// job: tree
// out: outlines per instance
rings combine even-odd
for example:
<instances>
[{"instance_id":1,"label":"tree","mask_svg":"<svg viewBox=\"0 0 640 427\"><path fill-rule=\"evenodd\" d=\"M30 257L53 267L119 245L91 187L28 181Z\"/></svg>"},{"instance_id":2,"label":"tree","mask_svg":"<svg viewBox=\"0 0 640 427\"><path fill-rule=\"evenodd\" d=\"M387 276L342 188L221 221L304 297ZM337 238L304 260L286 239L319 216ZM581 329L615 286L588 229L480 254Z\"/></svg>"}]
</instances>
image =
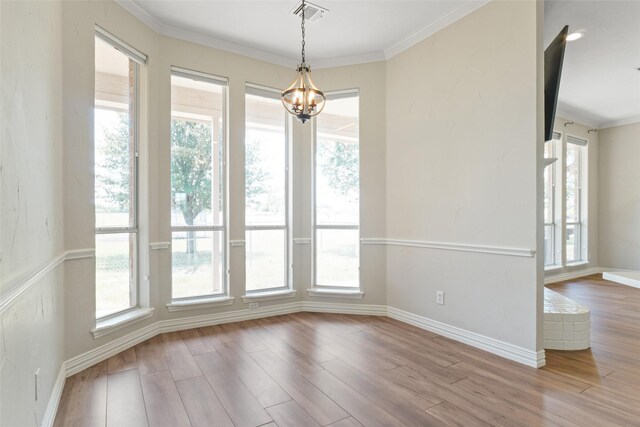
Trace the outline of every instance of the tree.
<instances>
[{"instance_id":1,"label":"tree","mask_svg":"<svg viewBox=\"0 0 640 427\"><path fill-rule=\"evenodd\" d=\"M260 196L264 194L266 189L265 182L269 177L269 173L265 169L260 166L261 144L261 140L247 139L245 149L245 195L246 205L252 206L255 210L260 203Z\"/></svg>"},{"instance_id":2,"label":"tree","mask_svg":"<svg viewBox=\"0 0 640 427\"><path fill-rule=\"evenodd\" d=\"M318 144L318 158L323 173L328 180L330 186L340 194L357 199L359 192L359 149L357 144L334 141L326 141Z\"/></svg>"},{"instance_id":3,"label":"tree","mask_svg":"<svg viewBox=\"0 0 640 427\"><path fill-rule=\"evenodd\" d=\"M201 122L173 119L171 125L172 156L171 169L171 198L172 206L178 208L182 214L186 224L193 225L196 218L203 211L211 206L212 178L212 128L210 124ZM188 232L187 253L196 254L195 239L195 232Z\"/></svg>"},{"instance_id":4,"label":"tree","mask_svg":"<svg viewBox=\"0 0 640 427\"><path fill-rule=\"evenodd\" d=\"M102 194L96 194L96 198L101 202L103 210L113 212L122 212L129 209L130 203L131 166L130 159L130 134L128 117L127 113L118 113L119 122L113 127L109 127L104 130L104 142L100 147L99 159L101 159L96 172Z\"/></svg>"}]
</instances>

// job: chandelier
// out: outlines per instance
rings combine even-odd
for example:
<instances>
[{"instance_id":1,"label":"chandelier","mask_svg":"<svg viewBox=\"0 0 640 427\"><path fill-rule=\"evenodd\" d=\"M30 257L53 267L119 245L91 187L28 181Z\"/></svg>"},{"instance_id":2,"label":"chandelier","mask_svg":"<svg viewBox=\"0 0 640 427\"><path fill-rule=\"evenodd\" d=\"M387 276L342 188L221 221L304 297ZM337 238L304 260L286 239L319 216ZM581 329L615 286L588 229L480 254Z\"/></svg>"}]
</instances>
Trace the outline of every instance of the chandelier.
<instances>
[{"instance_id":1,"label":"chandelier","mask_svg":"<svg viewBox=\"0 0 640 427\"><path fill-rule=\"evenodd\" d=\"M305 59L305 0L302 0L302 21L301 25L302 39L302 49L301 54L302 60L296 70L297 74L295 79L291 86L282 92L281 97L283 105L288 112L296 117L300 122L304 123L321 112L325 103L325 95L313 83L311 77L311 67L306 63Z\"/></svg>"}]
</instances>

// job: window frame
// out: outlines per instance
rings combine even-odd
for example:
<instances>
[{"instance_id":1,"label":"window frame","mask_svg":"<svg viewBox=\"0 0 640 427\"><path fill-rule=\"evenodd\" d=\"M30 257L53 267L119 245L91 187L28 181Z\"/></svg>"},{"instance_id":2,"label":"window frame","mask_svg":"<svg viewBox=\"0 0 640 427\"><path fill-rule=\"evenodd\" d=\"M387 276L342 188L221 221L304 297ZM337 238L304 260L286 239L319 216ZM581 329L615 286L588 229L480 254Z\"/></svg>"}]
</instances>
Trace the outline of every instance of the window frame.
<instances>
[{"instance_id":1,"label":"window frame","mask_svg":"<svg viewBox=\"0 0 640 427\"><path fill-rule=\"evenodd\" d=\"M291 170L292 158L291 160L292 123L290 115L283 109L282 114L284 126L285 144L285 173L284 177L285 187L284 195L285 201L285 209L284 224L280 225L248 225L246 221L246 195L244 204L245 216L245 252L244 250L245 270L244 296L258 296L261 294L269 294L287 291L293 289L293 276L292 272L293 268L292 257L293 250L292 245L291 218L292 214L291 187ZM247 232L256 231L271 231L274 230L284 230L284 285L266 288L254 289L248 289L246 280L247 240ZM245 135L243 148L246 150L246 134L249 122L247 119L246 106L247 95L257 96L280 101L281 93L279 89L272 88L247 82L245 86L245 112L244 125ZM246 168L246 151L243 166ZM246 170L244 176L246 178Z\"/></svg>"},{"instance_id":2,"label":"window frame","mask_svg":"<svg viewBox=\"0 0 640 427\"><path fill-rule=\"evenodd\" d=\"M121 234L134 237L134 243L129 255L132 266L129 272L130 281L129 288L130 306L103 316L98 316L96 311L95 318L97 323L108 321L139 309L141 297L140 292L140 264L141 260L140 243L140 215L139 172L141 121L141 93L140 83L141 65L145 65L148 57L96 25L94 35L94 40L99 39L122 53L134 64L133 73L133 97L129 96L129 110L130 128L132 128L133 155L130 159L132 166L130 194L130 216L133 220L131 225L124 227L116 227L112 226L100 227L95 226L94 241L95 248L95 239L98 235ZM95 111L99 110L123 111L111 102L98 100L95 95L94 87L94 127L93 140L95 153ZM95 169L94 171L94 204L95 202ZM96 273L94 285L97 289L97 275ZM93 271L97 273L97 263ZM94 225L95 221L95 204L94 206Z\"/></svg>"},{"instance_id":3,"label":"window frame","mask_svg":"<svg viewBox=\"0 0 640 427\"><path fill-rule=\"evenodd\" d=\"M588 246L586 218L584 213L588 211L588 199L586 191L588 180L588 151L589 143L588 139L571 133L565 133L563 140L563 144L564 156L562 165L564 169L563 195L564 201L563 224L563 262L564 266L568 266L577 265L589 262L588 257ZM578 146L578 154L577 159L578 163L577 180L577 184L578 192L576 206L578 222L571 222L567 221L566 208L566 201L567 193L566 189L568 181L566 175L566 171L567 167L566 162L568 148L568 144L572 144ZM574 231L575 237L575 241L574 245L578 247L579 255L578 259L569 261L567 251L567 231L570 224L578 229ZM569 138L580 142L582 143L575 143L569 142Z\"/></svg>"},{"instance_id":4,"label":"window frame","mask_svg":"<svg viewBox=\"0 0 640 427\"><path fill-rule=\"evenodd\" d=\"M554 131L552 140L545 142L545 144L550 144L551 150L550 159L555 159L550 163L545 165L545 169L549 168L550 172L551 188L551 193L550 197L552 222L548 223L544 217L543 228L551 227L551 243L552 255L550 264L543 264L546 269L557 267L562 263L562 253L561 249L562 237L559 228L561 221L562 204L561 199L562 195L557 193L562 192L558 185L558 176L562 182L562 174L558 173L557 167L560 161L560 154L562 141L563 137L562 133ZM544 260L546 260L546 253L544 253Z\"/></svg>"},{"instance_id":5,"label":"window frame","mask_svg":"<svg viewBox=\"0 0 640 427\"><path fill-rule=\"evenodd\" d=\"M221 124L222 122L221 150L220 154L222 167L221 175L223 181L221 186L222 192L221 196L223 205L223 217L220 225L186 225L176 226L170 221L171 242L173 240L173 232L196 232L200 231L211 232L222 232L221 276L222 280L221 287L221 292L183 297L174 297L173 290L173 255L171 251L170 298L171 303L187 303L229 297L229 244L228 219L229 215L228 198L228 110L229 84L227 78L206 73L175 66L171 66L170 77L176 76L216 85L222 87ZM170 107L170 124L175 119L203 122L207 122L206 119L175 115ZM170 156L169 167L171 167L173 145L170 137ZM171 195L171 177L169 193ZM212 169L214 162L212 157ZM212 180L215 175L212 172ZM216 127L212 125L213 130Z\"/></svg>"},{"instance_id":6,"label":"window frame","mask_svg":"<svg viewBox=\"0 0 640 427\"><path fill-rule=\"evenodd\" d=\"M555 176L555 188L553 192L554 222L553 226L554 234L554 264L544 264L545 270L551 270L565 268L589 263L588 234L588 220L586 215L588 211L588 156L589 142L588 138L570 133L554 130L554 136L559 134L559 139L552 139L556 161L546 166L552 168L552 172ZM578 164L578 193L576 206L578 222L567 222L567 147L571 139L581 142L573 144L579 147L577 160ZM573 260L568 260L567 243L567 231L569 226L575 226L577 231L575 243L579 249L579 259ZM551 224L543 222L545 228Z\"/></svg>"},{"instance_id":7,"label":"window frame","mask_svg":"<svg viewBox=\"0 0 640 427\"><path fill-rule=\"evenodd\" d=\"M311 213L312 231L311 242L312 256L311 269L312 289L317 289L326 291L347 292L359 292L362 290L361 275L361 236L360 230L361 218L360 200L361 190L361 168L360 161L361 157L360 148L360 128L358 132L358 188L359 198L358 221L357 225L349 224L342 224L322 225L317 223L317 188L316 183L318 135L317 116L312 120L312 160L311 183L312 188ZM317 265L318 252L317 243L317 230L358 230L358 281L357 286L340 286L328 284L318 284L317 275L318 270ZM360 105L360 93L359 89L349 89L327 92L325 94L327 101L334 99L357 97ZM360 107L357 115L360 116Z\"/></svg>"}]
</instances>

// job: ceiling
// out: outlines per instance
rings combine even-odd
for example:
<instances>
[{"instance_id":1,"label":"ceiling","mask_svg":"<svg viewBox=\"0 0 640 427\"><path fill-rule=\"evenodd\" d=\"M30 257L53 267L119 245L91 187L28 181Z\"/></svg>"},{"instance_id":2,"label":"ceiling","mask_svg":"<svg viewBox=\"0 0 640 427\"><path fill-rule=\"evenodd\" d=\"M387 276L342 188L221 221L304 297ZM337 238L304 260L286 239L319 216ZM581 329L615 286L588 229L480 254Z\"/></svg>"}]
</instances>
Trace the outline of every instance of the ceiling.
<instances>
[{"instance_id":1,"label":"ceiling","mask_svg":"<svg viewBox=\"0 0 640 427\"><path fill-rule=\"evenodd\" d=\"M308 62L316 68L380 61L395 55L483 5L489 0L380 0L376 1L358 0L347 1L325 0L311 1L329 10L320 20L306 23L306 50ZM177 0L116 0L121 5L160 33L286 66L295 66L300 60L301 39L300 18L292 14L299 0L261 0L225 0L203 1Z\"/></svg>"},{"instance_id":2,"label":"ceiling","mask_svg":"<svg viewBox=\"0 0 640 427\"><path fill-rule=\"evenodd\" d=\"M569 24L569 32L584 31L584 35L581 39L568 43L566 48L558 102L558 114L572 120L598 128L602 128L640 121L640 71L635 70L640 66L640 1L577 1L555 0L545 2L545 32L544 36L545 48L565 25Z\"/></svg>"}]
</instances>

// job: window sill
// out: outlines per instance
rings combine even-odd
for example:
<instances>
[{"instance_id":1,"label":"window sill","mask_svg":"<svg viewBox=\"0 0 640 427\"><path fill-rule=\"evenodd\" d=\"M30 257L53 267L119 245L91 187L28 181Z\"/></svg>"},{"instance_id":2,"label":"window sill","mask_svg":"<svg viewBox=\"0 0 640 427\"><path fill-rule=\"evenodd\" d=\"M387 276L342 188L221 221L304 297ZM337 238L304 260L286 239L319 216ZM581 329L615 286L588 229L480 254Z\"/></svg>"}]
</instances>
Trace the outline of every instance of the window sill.
<instances>
[{"instance_id":1,"label":"window sill","mask_svg":"<svg viewBox=\"0 0 640 427\"><path fill-rule=\"evenodd\" d=\"M246 304L252 302L272 300L286 298L292 298L296 296L297 290L285 289L283 290L271 291L259 292L247 294L242 296L243 302Z\"/></svg>"},{"instance_id":2,"label":"window sill","mask_svg":"<svg viewBox=\"0 0 640 427\"><path fill-rule=\"evenodd\" d=\"M565 268L561 265L549 265L551 266L546 266L544 269L545 273L548 272L553 272L561 270Z\"/></svg>"},{"instance_id":3,"label":"window sill","mask_svg":"<svg viewBox=\"0 0 640 427\"><path fill-rule=\"evenodd\" d=\"M578 261L576 262L569 263L565 266L568 268L584 266L589 264L589 261Z\"/></svg>"},{"instance_id":4,"label":"window sill","mask_svg":"<svg viewBox=\"0 0 640 427\"><path fill-rule=\"evenodd\" d=\"M106 320L98 320L95 328L90 331L95 339L111 333L115 331L153 316L155 309L153 308L138 308L116 316L112 317Z\"/></svg>"},{"instance_id":5,"label":"window sill","mask_svg":"<svg viewBox=\"0 0 640 427\"><path fill-rule=\"evenodd\" d=\"M316 288L312 288L307 290L309 296L324 297L334 297L356 299L363 299L365 293L357 289L328 289Z\"/></svg>"},{"instance_id":6,"label":"window sill","mask_svg":"<svg viewBox=\"0 0 640 427\"><path fill-rule=\"evenodd\" d=\"M169 312L191 310L233 305L235 298L233 297L223 296L225 297L202 298L179 301L179 300L173 301L166 305Z\"/></svg>"}]
</instances>

